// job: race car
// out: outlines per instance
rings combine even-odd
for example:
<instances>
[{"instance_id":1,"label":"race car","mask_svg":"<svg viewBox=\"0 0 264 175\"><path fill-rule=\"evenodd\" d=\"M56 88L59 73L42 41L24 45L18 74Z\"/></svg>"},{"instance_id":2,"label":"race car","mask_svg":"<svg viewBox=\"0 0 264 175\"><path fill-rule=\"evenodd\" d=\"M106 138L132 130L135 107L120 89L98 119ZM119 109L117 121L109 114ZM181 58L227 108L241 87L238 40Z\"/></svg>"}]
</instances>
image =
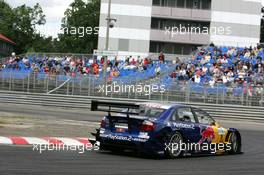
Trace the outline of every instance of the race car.
<instances>
[{"instance_id":1,"label":"race car","mask_svg":"<svg viewBox=\"0 0 264 175\"><path fill-rule=\"evenodd\" d=\"M231 154L237 154L241 152L241 136L238 130L234 128L227 129L222 127L206 112L200 109L187 105L178 104L148 103L122 103L99 101L92 101L91 106L91 111L102 111L107 112L107 115L102 119L100 127L95 134L97 143L100 143L100 150L120 151L123 150L134 150L141 154L161 155L170 158L177 158L188 155L199 154L222 154L226 153Z\"/></svg>"}]
</instances>

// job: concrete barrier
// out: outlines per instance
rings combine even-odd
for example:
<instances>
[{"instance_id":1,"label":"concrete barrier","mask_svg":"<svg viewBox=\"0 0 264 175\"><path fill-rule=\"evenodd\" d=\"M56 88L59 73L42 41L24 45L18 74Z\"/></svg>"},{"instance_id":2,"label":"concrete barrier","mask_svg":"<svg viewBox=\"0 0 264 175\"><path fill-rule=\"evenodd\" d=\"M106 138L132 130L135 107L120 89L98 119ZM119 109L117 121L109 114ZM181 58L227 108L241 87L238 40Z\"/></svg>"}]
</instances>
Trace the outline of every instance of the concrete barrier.
<instances>
[{"instance_id":1,"label":"concrete barrier","mask_svg":"<svg viewBox=\"0 0 264 175\"><path fill-rule=\"evenodd\" d=\"M56 95L39 94L29 93L31 94L16 92L10 92L0 91L0 98L1 102L8 103L19 104L36 105L49 106L79 108L83 108L88 109L90 108L91 100L97 100L112 101L128 103L131 102L135 103L136 102L146 102L150 100L131 99L121 98L109 98L89 96L78 96ZM221 118L225 118L251 120L264 120L264 107L230 105L199 103L188 103L188 105L194 106L202 109L206 111L214 117ZM170 101L170 103L174 103L187 104L180 102L174 102ZM168 101L162 101L163 103Z\"/></svg>"}]
</instances>

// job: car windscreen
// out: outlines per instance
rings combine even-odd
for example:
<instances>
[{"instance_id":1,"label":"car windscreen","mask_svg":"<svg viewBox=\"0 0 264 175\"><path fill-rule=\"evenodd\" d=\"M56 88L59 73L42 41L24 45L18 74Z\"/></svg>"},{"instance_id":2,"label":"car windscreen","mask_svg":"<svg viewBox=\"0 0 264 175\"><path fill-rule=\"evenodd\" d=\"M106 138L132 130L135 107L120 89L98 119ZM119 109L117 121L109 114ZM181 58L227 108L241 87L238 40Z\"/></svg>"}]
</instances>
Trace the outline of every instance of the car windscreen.
<instances>
[{"instance_id":1,"label":"car windscreen","mask_svg":"<svg viewBox=\"0 0 264 175\"><path fill-rule=\"evenodd\" d=\"M129 112L138 113L139 116L142 116L150 118L159 118L161 114L165 111L165 109L157 108L153 108L144 106L140 106L140 109L138 110L134 109L130 109ZM122 112L124 113L128 111L128 109L123 109ZM120 114L123 115L125 114Z\"/></svg>"},{"instance_id":2,"label":"car windscreen","mask_svg":"<svg viewBox=\"0 0 264 175\"><path fill-rule=\"evenodd\" d=\"M165 110L166 109L157 108L141 107L139 113L139 115L144 116L151 118L156 118L160 117L160 116Z\"/></svg>"}]
</instances>

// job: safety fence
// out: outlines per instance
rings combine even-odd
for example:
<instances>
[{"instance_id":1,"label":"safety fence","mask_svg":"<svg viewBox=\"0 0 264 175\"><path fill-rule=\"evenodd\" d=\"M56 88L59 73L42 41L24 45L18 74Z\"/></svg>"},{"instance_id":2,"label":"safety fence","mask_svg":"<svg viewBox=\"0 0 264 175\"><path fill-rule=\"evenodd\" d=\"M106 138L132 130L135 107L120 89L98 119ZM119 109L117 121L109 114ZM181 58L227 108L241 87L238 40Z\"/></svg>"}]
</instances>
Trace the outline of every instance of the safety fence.
<instances>
[{"instance_id":1,"label":"safety fence","mask_svg":"<svg viewBox=\"0 0 264 175\"><path fill-rule=\"evenodd\" d=\"M255 106L264 106L263 84L256 86L246 85L224 86L221 84L217 84L212 87L208 85L204 85L202 86L189 81L178 81L164 78L169 74L165 73L157 77L135 77L131 76L114 79L110 82L105 82L104 78L91 75L86 75L74 77L71 77L63 75L55 75L13 72L0 72L0 90L7 91L11 91L31 93L56 94L66 95L83 96L109 97L114 98L136 99L149 100L172 101L191 103L197 103L219 104L232 105Z\"/></svg>"}]
</instances>

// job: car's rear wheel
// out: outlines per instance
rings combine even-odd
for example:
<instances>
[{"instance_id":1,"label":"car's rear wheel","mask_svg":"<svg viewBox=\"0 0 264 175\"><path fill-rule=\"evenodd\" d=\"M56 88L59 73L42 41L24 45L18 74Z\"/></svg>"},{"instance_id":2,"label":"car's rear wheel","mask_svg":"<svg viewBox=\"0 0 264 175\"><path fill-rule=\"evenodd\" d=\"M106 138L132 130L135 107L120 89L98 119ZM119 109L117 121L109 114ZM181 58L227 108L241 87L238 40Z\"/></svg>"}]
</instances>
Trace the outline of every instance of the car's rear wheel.
<instances>
[{"instance_id":1,"label":"car's rear wheel","mask_svg":"<svg viewBox=\"0 0 264 175\"><path fill-rule=\"evenodd\" d=\"M241 152L241 141L239 136L236 132L232 132L230 135L230 142L231 150L227 153L232 154L237 154Z\"/></svg>"},{"instance_id":2,"label":"car's rear wheel","mask_svg":"<svg viewBox=\"0 0 264 175\"><path fill-rule=\"evenodd\" d=\"M166 157L171 158L178 158L183 156L184 152L181 148L182 146L181 144L185 143L184 142L182 135L178 132L173 133L170 137L169 135L167 142L166 143L165 153Z\"/></svg>"}]
</instances>

